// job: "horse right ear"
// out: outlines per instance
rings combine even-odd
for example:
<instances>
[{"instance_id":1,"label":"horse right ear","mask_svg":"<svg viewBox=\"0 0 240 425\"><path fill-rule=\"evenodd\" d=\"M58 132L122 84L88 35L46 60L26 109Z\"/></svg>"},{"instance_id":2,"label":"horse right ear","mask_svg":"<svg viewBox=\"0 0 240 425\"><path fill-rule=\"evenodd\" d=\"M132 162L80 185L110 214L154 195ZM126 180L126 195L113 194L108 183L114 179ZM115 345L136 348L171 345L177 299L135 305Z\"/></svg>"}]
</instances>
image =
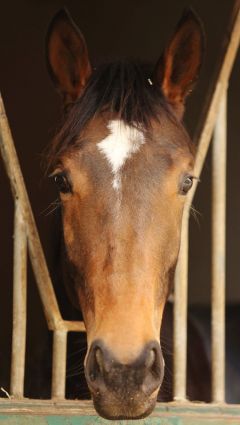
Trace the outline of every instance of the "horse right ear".
<instances>
[{"instance_id":1,"label":"horse right ear","mask_svg":"<svg viewBox=\"0 0 240 425\"><path fill-rule=\"evenodd\" d=\"M160 87L164 95L175 111L177 115L181 118L184 111L184 106L186 98L193 88L198 77L202 62L205 48L205 36L202 25L198 17L193 10L189 9L184 12L173 36L156 66L153 78L154 83Z\"/></svg>"},{"instance_id":2,"label":"horse right ear","mask_svg":"<svg viewBox=\"0 0 240 425\"><path fill-rule=\"evenodd\" d=\"M79 29L70 16L67 11L63 9L56 14L50 24L47 35L46 42L46 54L48 71L55 86L62 96L65 107L69 103L75 101L81 94L91 74L91 66L89 61L87 47L84 38Z\"/></svg>"}]
</instances>

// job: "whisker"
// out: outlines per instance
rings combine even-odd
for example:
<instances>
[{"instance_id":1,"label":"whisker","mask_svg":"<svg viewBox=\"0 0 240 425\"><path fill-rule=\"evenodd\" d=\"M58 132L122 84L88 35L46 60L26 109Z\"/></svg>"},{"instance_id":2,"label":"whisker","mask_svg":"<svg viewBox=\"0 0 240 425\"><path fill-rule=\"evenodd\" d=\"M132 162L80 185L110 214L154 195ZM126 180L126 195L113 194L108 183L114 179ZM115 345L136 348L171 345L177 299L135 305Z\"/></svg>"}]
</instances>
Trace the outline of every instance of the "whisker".
<instances>
[{"instance_id":1,"label":"whisker","mask_svg":"<svg viewBox=\"0 0 240 425\"><path fill-rule=\"evenodd\" d=\"M77 370L84 370L84 366L85 365L81 364L77 363L79 364L71 365L72 366L68 368L67 371L69 373L73 372Z\"/></svg>"},{"instance_id":2,"label":"whisker","mask_svg":"<svg viewBox=\"0 0 240 425\"><path fill-rule=\"evenodd\" d=\"M77 355L78 354L82 353L87 350L87 345L83 347L82 347L75 351L70 353L67 357L69 359Z\"/></svg>"},{"instance_id":3,"label":"whisker","mask_svg":"<svg viewBox=\"0 0 240 425\"><path fill-rule=\"evenodd\" d=\"M79 370L81 371L77 371L69 374L67 372L66 377L67 379L72 378L77 376L82 377L80 376L85 376L84 371L85 370Z\"/></svg>"},{"instance_id":4,"label":"whisker","mask_svg":"<svg viewBox=\"0 0 240 425\"><path fill-rule=\"evenodd\" d=\"M51 203L50 204L47 208L42 211L41 214L41 215L45 214L43 215L47 216L51 214L61 206L61 203L59 199L57 198L56 200Z\"/></svg>"},{"instance_id":5,"label":"whisker","mask_svg":"<svg viewBox=\"0 0 240 425\"><path fill-rule=\"evenodd\" d=\"M76 368L68 370L67 371L66 377L68 378L71 377L79 375L84 373L84 368L79 367L78 369L76 366Z\"/></svg>"},{"instance_id":6,"label":"whisker","mask_svg":"<svg viewBox=\"0 0 240 425\"><path fill-rule=\"evenodd\" d=\"M190 208L190 213L193 217L198 225L199 227L200 225L199 217L203 216L202 215L192 204Z\"/></svg>"}]
</instances>

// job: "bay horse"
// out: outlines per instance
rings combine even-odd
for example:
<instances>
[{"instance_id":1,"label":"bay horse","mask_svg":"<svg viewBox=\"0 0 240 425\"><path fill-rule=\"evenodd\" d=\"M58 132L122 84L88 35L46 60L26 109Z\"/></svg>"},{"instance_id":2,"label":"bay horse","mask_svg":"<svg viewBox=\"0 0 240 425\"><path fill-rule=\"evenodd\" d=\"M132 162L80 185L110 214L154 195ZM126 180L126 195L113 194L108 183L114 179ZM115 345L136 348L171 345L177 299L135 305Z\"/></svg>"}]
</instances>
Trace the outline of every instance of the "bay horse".
<instances>
[{"instance_id":1,"label":"bay horse","mask_svg":"<svg viewBox=\"0 0 240 425\"><path fill-rule=\"evenodd\" d=\"M90 64L86 43L79 29L65 10L61 10L52 20L47 35L47 62L49 73L62 99L65 112L63 125L51 144L48 154L48 167L59 192L65 253L67 260L67 291L72 302L82 312L87 334L88 348L84 363L86 379L97 413L108 419L144 418L152 412L159 394L164 375L164 362L160 341L160 333L164 308L170 292L179 251L182 215L186 196L192 185L195 149L182 123L185 100L195 85L201 65L204 47L204 37L201 22L191 9L185 12L164 52L151 71L134 62L120 61L104 64L96 70Z\"/></svg>"}]
</instances>

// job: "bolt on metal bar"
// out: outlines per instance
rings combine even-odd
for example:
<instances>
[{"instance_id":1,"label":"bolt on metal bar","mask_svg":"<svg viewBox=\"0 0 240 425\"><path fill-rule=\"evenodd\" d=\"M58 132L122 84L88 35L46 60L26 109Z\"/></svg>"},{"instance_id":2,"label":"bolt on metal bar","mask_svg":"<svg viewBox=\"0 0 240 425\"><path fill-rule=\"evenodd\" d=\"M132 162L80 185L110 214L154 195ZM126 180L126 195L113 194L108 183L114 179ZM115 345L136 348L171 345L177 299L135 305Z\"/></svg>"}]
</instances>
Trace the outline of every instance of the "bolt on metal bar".
<instances>
[{"instance_id":1,"label":"bolt on metal bar","mask_svg":"<svg viewBox=\"0 0 240 425\"><path fill-rule=\"evenodd\" d=\"M195 178L192 189L187 197L183 216L181 242L179 257L175 276L174 293L174 371L173 378L174 400L182 400L186 399L186 376L187 354L187 304L188 270L188 231L189 212L198 182ZM236 0L233 7L233 11L223 44L224 46L222 57L221 57L214 81L207 97L206 107L202 115L199 128L194 139L195 144L198 145L198 149L193 173L196 177L200 176L208 150L217 116L222 95L225 90L239 46L240 38L240 1Z\"/></svg>"},{"instance_id":2,"label":"bolt on metal bar","mask_svg":"<svg viewBox=\"0 0 240 425\"><path fill-rule=\"evenodd\" d=\"M53 399L65 399L66 372L66 367L67 345L67 331L57 331L59 330L53 332L53 350L52 373L52 390L51 395Z\"/></svg>"},{"instance_id":3,"label":"bolt on metal bar","mask_svg":"<svg viewBox=\"0 0 240 425\"><path fill-rule=\"evenodd\" d=\"M10 393L16 398L22 398L24 394L25 356L26 348L26 326L27 314L26 310L27 308L26 304L27 300L27 248L26 227L23 218L20 203L17 198L15 202L14 229L14 254L13 277L13 317L12 340L11 374L11 378Z\"/></svg>"},{"instance_id":4,"label":"bolt on metal bar","mask_svg":"<svg viewBox=\"0 0 240 425\"><path fill-rule=\"evenodd\" d=\"M212 384L212 401L217 402L225 402L225 279L226 249L226 172L227 150L227 90L222 97L214 133L212 151L212 284L211 288L212 294Z\"/></svg>"}]
</instances>

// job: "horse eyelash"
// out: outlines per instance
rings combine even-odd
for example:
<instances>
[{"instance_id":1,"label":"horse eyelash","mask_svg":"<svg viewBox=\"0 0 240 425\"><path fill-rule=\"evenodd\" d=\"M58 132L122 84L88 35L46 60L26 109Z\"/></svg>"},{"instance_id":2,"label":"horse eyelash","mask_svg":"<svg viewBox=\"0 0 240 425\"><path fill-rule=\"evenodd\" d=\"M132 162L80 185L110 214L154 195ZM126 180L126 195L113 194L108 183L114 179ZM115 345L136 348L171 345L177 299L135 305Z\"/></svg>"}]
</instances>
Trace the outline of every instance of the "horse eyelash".
<instances>
[{"instance_id":1,"label":"horse eyelash","mask_svg":"<svg viewBox=\"0 0 240 425\"><path fill-rule=\"evenodd\" d=\"M195 176L191 176L191 178L195 180L199 183L201 182L201 179L199 177Z\"/></svg>"},{"instance_id":2,"label":"horse eyelash","mask_svg":"<svg viewBox=\"0 0 240 425\"><path fill-rule=\"evenodd\" d=\"M57 170L54 171L47 176L49 178L47 179L52 179L59 174L63 173L63 171L59 170L55 171Z\"/></svg>"}]
</instances>

